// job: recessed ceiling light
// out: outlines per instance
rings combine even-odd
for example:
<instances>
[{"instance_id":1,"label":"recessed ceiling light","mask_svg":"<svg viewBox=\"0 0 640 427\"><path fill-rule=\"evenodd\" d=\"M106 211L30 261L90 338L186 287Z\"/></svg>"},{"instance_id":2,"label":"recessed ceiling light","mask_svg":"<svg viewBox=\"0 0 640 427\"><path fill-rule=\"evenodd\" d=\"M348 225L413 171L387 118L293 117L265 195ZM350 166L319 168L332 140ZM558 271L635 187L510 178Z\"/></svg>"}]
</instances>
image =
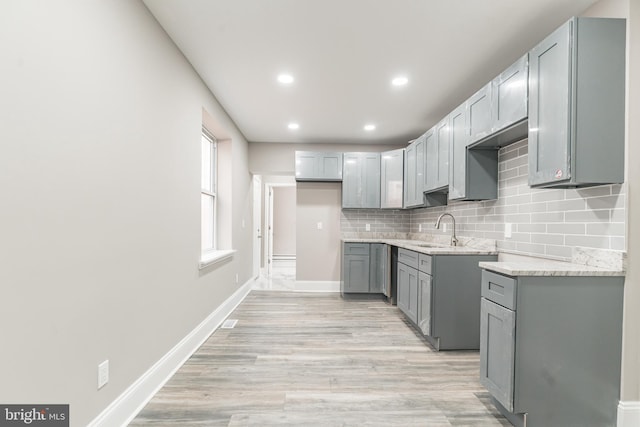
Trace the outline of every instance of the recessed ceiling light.
<instances>
[{"instance_id":1,"label":"recessed ceiling light","mask_svg":"<svg viewBox=\"0 0 640 427\"><path fill-rule=\"evenodd\" d=\"M294 130L298 129L299 128L299 124L297 123L289 123L288 126L289 129Z\"/></svg>"},{"instance_id":2,"label":"recessed ceiling light","mask_svg":"<svg viewBox=\"0 0 640 427\"><path fill-rule=\"evenodd\" d=\"M395 77L392 81L392 85L397 86L403 86L407 84L408 82L408 78L404 76L397 76L399 77Z\"/></svg>"},{"instance_id":3,"label":"recessed ceiling light","mask_svg":"<svg viewBox=\"0 0 640 427\"><path fill-rule=\"evenodd\" d=\"M376 129L376 126L373 124L367 124L364 126L364 130L367 131L372 131Z\"/></svg>"},{"instance_id":4,"label":"recessed ceiling light","mask_svg":"<svg viewBox=\"0 0 640 427\"><path fill-rule=\"evenodd\" d=\"M279 82L283 84L289 84L293 83L294 79L292 75L288 74L280 74L277 79L278 81Z\"/></svg>"}]
</instances>

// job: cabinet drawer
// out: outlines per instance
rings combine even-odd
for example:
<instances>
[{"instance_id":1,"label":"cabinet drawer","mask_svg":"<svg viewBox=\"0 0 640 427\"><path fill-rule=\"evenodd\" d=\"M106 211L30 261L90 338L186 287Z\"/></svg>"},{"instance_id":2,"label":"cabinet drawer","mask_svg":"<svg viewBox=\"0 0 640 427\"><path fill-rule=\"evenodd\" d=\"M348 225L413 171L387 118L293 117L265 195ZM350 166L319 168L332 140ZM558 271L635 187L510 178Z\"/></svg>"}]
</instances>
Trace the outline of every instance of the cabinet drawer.
<instances>
[{"instance_id":1,"label":"cabinet drawer","mask_svg":"<svg viewBox=\"0 0 640 427\"><path fill-rule=\"evenodd\" d=\"M418 269L419 261L419 253L409 250L401 248L398 248L398 262L402 263L413 268Z\"/></svg>"},{"instance_id":2,"label":"cabinet drawer","mask_svg":"<svg viewBox=\"0 0 640 427\"><path fill-rule=\"evenodd\" d=\"M481 296L502 306L516 311L516 279L498 274L483 269L482 274Z\"/></svg>"},{"instance_id":3,"label":"cabinet drawer","mask_svg":"<svg viewBox=\"0 0 640 427\"><path fill-rule=\"evenodd\" d=\"M423 254L419 254L419 261L418 270L422 272L426 273L430 275L432 274L432 257L429 255Z\"/></svg>"},{"instance_id":4,"label":"cabinet drawer","mask_svg":"<svg viewBox=\"0 0 640 427\"><path fill-rule=\"evenodd\" d=\"M344 243L344 255L369 255L370 245L369 243Z\"/></svg>"}]
</instances>

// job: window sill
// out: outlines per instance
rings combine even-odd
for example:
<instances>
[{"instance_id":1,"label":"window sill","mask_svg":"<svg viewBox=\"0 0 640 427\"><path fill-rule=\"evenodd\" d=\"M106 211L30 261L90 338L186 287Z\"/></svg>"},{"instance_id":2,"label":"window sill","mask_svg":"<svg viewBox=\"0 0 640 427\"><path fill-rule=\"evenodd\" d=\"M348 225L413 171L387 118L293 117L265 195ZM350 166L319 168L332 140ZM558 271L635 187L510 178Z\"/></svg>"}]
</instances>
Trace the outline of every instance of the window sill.
<instances>
[{"instance_id":1,"label":"window sill","mask_svg":"<svg viewBox=\"0 0 640 427\"><path fill-rule=\"evenodd\" d=\"M200 260L199 265L199 269L202 269L231 258L232 258L236 250L230 249L232 250L218 250L209 252L202 254Z\"/></svg>"}]
</instances>

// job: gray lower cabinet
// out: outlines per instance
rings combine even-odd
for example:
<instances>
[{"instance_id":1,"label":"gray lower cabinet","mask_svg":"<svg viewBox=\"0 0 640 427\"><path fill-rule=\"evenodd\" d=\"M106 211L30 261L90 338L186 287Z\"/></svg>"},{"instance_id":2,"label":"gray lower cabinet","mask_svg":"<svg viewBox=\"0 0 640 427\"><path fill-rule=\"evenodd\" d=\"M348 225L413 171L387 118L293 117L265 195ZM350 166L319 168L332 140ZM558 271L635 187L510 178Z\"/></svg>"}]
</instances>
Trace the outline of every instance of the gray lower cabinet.
<instances>
[{"instance_id":1,"label":"gray lower cabinet","mask_svg":"<svg viewBox=\"0 0 640 427\"><path fill-rule=\"evenodd\" d=\"M380 165L380 153L351 153L344 153L343 164L342 195L342 208L380 208L380 184L381 180Z\"/></svg>"},{"instance_id":2,"label":"gray lower cabinet","mask_svg":"<svg viewBox=\"0 0 640 427\"><path fill-rule=\"evenodd\" d=\"M403 206L403 191L404 155L404 149L398 149L381 153L380 199L380 206L382 209L389 208L401 209Z\"/></svg>"},{"instance_id":3,"label":"gray lower cabinet","mask_svg":"<svg viewBox=\"0 0 640 427\"><path fill-rule=\"evenodd\" d=\"M399 248L397 268L397 305L406 316L422 333L429 342L438 350L478 350L480 342L480 290L481 270L478 266L479 261L497 261L497 255L429 255Z\"/></svg>"},{"instance_id":4,"label":"gray lower cabinet","mask_svg":"<svg viewBox=\"0 0 640 427\"><path fill-rule=\"evenodd\" d=\"M388 245L380 243L356 243L344 242L342 248L343 253L342 260L342 268L341 293L376 293L388 295Z\"/></svg>"},{"instance_id":5,"label":"gray lower cabinet","mask_svg":"<svg viewBox=\"0 0 640 427\"><path fill-rule=\"evenodd\" d=\"M615 426L620 386L623 295L624 277L562 276L507 276L484 270L481 283L480 350L480 380L490 393L497 408L516 426L525 425L529 427L580 426Z\"/></svg>"},{"instance_id":6,"label":"gray lower cabinet","mask_svg":"<svg viewBox=\"0 0 640 427\"><path fill-rule=\"evenodd\" d=\"M624 179L625 78L625 19L573 18L550 35L529 52L529 185L535 187L578 187L611 183L622 183Z\"/></svg>"},{"instance_id":7,"label":"gray lower cabinet","mask_svg":"<svg viewBox=\"0 0 640 427\"><path fill-rule=\"evenodd\" d=\"M341 181L343 169L343 154L339 152L324 152L302 151L295 151L295 178L299 181Z\"/></svg>"}]
</instances>

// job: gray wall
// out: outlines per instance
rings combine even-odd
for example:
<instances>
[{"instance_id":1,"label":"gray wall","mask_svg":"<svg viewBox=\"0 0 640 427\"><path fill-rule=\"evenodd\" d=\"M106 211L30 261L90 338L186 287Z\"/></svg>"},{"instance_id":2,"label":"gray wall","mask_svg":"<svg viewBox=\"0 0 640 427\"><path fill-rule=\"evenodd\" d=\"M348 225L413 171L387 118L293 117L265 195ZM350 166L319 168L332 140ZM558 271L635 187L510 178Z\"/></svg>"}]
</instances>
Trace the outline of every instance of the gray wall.
<instances>
[{"instance_id":1,"label":"gray wall","mask_svg":"<svg viewBox=\"0 0 640 427\"><path fill-rule=\"evenodd\" d=\"M200 323L239 287L234 281L237 272L242 285L251 275L251 187L246 142L186 60L140 2L127 0L43 2L8 0L0 6L0 94L0 193L3 197L0 212L0 281L2 288L0 372L0 403L70 403L73 426L84 426ZM213 121L212 130L228 140L224 148L229 159L229 174L220 195L227 244L238 250L232 261L200 272L200 137L204 107ZM97 364L109 358L111 382L97 391Z\"/></svg>"},{"instance_id":2,"label":"gray wall","mask_svg":"<svg viewBox=\"0 0 640 427\"><path fill-rule=\"evenodd\" d=\"M273 187L274 196L273 203L273 254L275 257L282 256L296 256L296 186L290 186L288 187Z\"/></svg>"},{"instance_id":3,"label":"gray wall","mask_svg":"<svg viewBox=\"0 0 640 427\"><path fill-rule=\"evenodd\" d=\"M297 248L296 269L296 279L303 281L340 281L340 249L341 245L340 224L341 198L341 183L337 182L297 182L297 223L296 244ZM322 223L322 229L318 229L318 223Z\"/></svg>"}]
</instances>

